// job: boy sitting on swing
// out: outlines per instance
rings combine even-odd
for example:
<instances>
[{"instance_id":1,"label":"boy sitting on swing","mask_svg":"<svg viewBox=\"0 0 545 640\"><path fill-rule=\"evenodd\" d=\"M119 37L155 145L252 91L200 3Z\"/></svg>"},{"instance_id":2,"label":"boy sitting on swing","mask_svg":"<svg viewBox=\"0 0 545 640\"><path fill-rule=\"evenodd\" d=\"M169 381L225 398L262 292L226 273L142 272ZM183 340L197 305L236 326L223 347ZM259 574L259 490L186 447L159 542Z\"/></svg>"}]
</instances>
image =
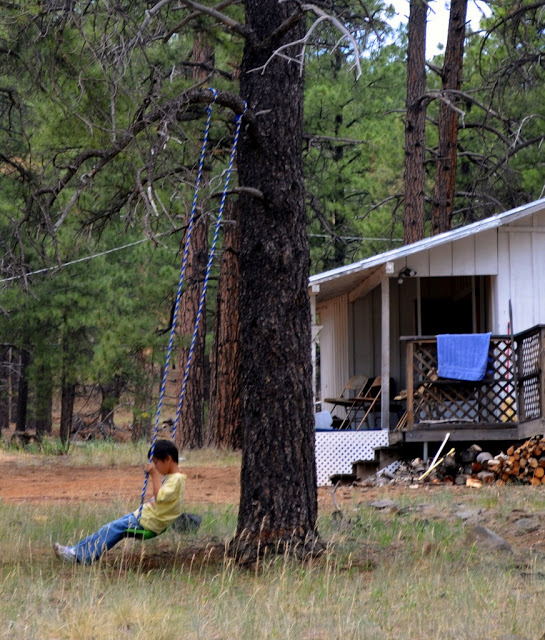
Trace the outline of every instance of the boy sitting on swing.
<instances>
[{"instance_id":1,"label":"boy sitting on swing","mask_svg":"<svg viewBox=\"0 0 545 640\"><path fill-rule=\"evenodd\" d=\"M125 537L145 532L153 532L148 537L158 535L181 515L183 502L186 476L180 472L178 465L178 451L175 445L167 440L156 440L152 461L145 464L145 471L149 473L152 482L153 500L143 505L140 517L138 510L122 517L103 526L95 533L73 546L63 546L58 543L54 543L55 554L64 561L90 564Z\"/></svg>"}]
</instances>

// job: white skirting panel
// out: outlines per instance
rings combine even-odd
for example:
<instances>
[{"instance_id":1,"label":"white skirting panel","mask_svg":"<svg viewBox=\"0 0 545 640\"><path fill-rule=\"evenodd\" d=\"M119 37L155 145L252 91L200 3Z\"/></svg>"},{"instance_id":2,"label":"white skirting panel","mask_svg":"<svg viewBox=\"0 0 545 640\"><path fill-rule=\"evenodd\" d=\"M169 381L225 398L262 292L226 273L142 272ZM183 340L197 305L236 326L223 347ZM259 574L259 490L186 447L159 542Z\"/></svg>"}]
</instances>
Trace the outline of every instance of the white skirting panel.
<instances>
[{"instance_id":1,"label":"white skirting panel","mask_svg":"<svg viewBox=\"0 0 545 640\"><path fill-rule=\"evenodd\" d=\"M352 463L358 460L374 460L374 449L389 445L388 430L373 430L371 431L337 431L315 432L316 452L317 480L318 487L329 484L329 476L338 473L352 473Z\"/></svg>"}]
</instances>

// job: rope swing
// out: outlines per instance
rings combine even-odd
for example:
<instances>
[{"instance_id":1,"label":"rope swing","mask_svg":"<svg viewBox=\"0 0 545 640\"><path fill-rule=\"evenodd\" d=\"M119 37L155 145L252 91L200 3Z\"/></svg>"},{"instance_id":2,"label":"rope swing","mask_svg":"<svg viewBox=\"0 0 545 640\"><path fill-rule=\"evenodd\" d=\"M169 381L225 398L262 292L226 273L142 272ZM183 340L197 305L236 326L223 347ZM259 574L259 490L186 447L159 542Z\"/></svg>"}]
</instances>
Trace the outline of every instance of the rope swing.
<instances>
[{"instance_id":1,"label":"rope swing","mask_svg":"<svg viewBox=\"0 0 545 640\"><path fill-rule=\"evenodd\" d=\"M170 361L175 334L180 302L194 223L196 215L197 204L209 134L212 112L218 94L215 89L209 88L213 95L213 101L206 106L207 116L191 212L187 232L178 286L163 375L161 384L157 411L149 455L149 463L152 460L157 439L162 408L163 404ZM244 103L244 111L235 117L235 133L228 166L226 173L219 210L209 254L207 266L197 312L190 346L171 435L172 440L174 440L179 421L199 327L218 236L223 214L229 184L236 153L242 119L246 110L246 103ZM143 507L150 474L146 471L138 515L139 520Z\"/></svg>"}]
</instances>

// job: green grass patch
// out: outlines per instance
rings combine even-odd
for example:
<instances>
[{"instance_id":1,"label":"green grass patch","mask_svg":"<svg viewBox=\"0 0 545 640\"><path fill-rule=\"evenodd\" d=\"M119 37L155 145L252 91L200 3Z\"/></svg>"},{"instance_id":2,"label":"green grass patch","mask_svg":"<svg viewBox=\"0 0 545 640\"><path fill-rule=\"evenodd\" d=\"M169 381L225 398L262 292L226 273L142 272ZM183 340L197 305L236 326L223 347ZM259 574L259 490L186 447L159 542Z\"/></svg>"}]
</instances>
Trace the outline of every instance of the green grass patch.
<instances>
[{"instance_id":1,"label":"green grass patch","mask_svg":"<svg viewBox=\"0 0 545 640\"><path fill-rule=\"evenodd\" d=\"M174 640L254 640L261 637L282 640L416 640L424 637L429 640L498 639L503 637L538 638L544 633L539 613L545 585L540 577L540 556L534 556L531 579L522 575L521 557L480 551L467 541L464 526L452 513L460 507L487 508L501 521L507 511L524 505L528 512L539 513L544 504L543 494L528 489L497 492L493 490L455 495L448 491L406 493L399 497L400 511L394 514L371 509L365 501L348 506L342 520L323 513L318 524L329 550L317 561L300 564L285 557L267 558L259 569L238 569L224 551L236 525L236 507L188 505L187 510L203 516L201 530L181 535L171 531L147 543L126 540L91 567L64 565L53 556L51 546L54 541L71 542L131 508L128 503L39 506L20 504L0 504L0 639L19 637L28 640L107 640L115 638Z\"/></svg>"}]
</instances>

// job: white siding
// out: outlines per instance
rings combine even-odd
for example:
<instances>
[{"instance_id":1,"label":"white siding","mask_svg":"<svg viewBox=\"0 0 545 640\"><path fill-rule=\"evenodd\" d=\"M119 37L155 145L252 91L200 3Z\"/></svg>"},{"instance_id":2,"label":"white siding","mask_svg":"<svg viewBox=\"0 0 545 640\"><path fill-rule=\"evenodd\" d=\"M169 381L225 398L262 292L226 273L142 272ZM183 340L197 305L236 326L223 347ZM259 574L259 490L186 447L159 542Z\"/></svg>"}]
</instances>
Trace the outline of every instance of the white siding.
<instances>
[{"instance_id":1,"label":"white siding","mask_svg":"<svg viewBox=\"0 0 545 640\"><path fill-rule=\"evenodd\" d=\"M398 284L396 279L390 279L389 285L390 287L390 352L390 377L399 380L400 376L400 345L399 341L401 321L400 318L400 297L401 291L415 285L415 279L411 278L410 284L406 281L401 285ZM391 399L397 392L397 387L391 390Z\"/></svg>"},{"instance_id":2,"label":"white siding","mask_svg":"<svg viewBox=\"0 0 545 640\"><path fill-rule=\"evenodd\" d=\"M468 236L470 237L463 238L453 243L452 256L452 271L453 275L475 275L475 243L474 236Z\"/></svg>"},{"instance_id":3,"label":"white siding","mask_svg":"<svg viewBox=\"0 0 545 640\"><path fill-rule=\"evenodd\" d=\"M536 324L533 305L534 295L532 237L531 233L514 232L509 234L509 250L511 275L510 280L510 297L512 302L514 330L517 332Z\"/></svg>"},{"instance_id":4,"label":"white siding","mask_svg":"<svg viewBox=\"0 0 545 640\"><path fill-rule=\"evenodd\" d=\"M505 233L499 233L498 238L498 273L493 290L493 317L492 332L500 334L506 333L509 317L508 303L511 296L511 281L509 249L509 236Z\"/></svg>"},{"instance_id":5,"label":"white siding","mask_svg":"<svg viewBox=\"0 0 545 640\"><path fill-rule=\"evenodd\" d=\"M495 319L493 330L502 334L507 330L509 301L511 300L513 312L513 329L517 333L537 324L545 324L545 236L542 215L535 215L531 220L525 219L525 225L518 224L503 228L498 231L498 277L496 282Z\"/></svg>"},{"instance_id":6,"label":"white siding","mask_svg":"<svg viewBox=\"0 0 545 640\"><path fill-rule=\"evenodd\" d=\"M406 257L402 257L394 262L394 272L396 275L400 273L403 269L407 267L407 259Z\"/></svg>"},{"instance_id":7,"label":"white siding","mask_svg":"<svg viewBox=\"0 0 545 640\"><path fill-rule=\"evenodd\" d=\"M545 228L545 212L538 212L533 215L533 219L534 225L538 227Z\"/></svg>"},{"instance_id":8,"label":"white siding","mask_svg":"<svg viewBox=\"0 0 545 640\"><path fill-rule=\"evenodd\" d=\"M475 275L496 275L498 272L498 234L497 229L491 229L478 234L474 236L475 240Z\"/></svg>"},{"instance_id":9,"label":"white siding","mask_svg":"<svg viewBox=\"0 0 545 640\"><path fill-rule=\"evenodd\" d=\"M323 327L319 335L320 355L320 377L321 399L328 397L335 397L339 395L350 376L349 365L349 333L348 310L348 296L344 295L333 299L318 307L319 323ZM332 405L322 403L322 410L332 410Z\"/></svg>"},{"instance_id":10,"label":"white siding","mask_svg":"<svg viewBox=\"0 0 545 640\"><path fill-rule=\"evenodd\" d=\"M533 277L535 285L534 288L534 324L545 324L545 233L542 232L533 234L532 247L533 245Z\"/></svg>"},{"instance_id":11,"label":"white siding","mask_svg":"<svg viewBox=\"0 0 545 640\"><path fill-rule=\"evenodd\" d=\"M452 243L447 244L432 248L429 252L430 256L430 276L448 276L452 275Z\"/></svg>"},{"instance_id":12,"label":"white siding","mask_svg":"<svg viewBox=\"0 0 545 640\"><path fill-rule=\"evenodd\" d=\"M366 375L371 378L374 373L374 345L377 341L374 336L373 317L373 292L358 300L352 305L353 325L353 342L352 346L353 356L353 366L352 373Z\"/></svg>"},{"instance_id":13,"label":"white siding","mask_svg":"<svg viewBox=\"0 0 545 640\"><path fill-rule=\"evenodd\" d=\"M425 250L424 251L416 253L407 257L407 266L415 271L419 277L426 277L430 275L430 264L429 251Z\"/></svg>"}]
</instances>

